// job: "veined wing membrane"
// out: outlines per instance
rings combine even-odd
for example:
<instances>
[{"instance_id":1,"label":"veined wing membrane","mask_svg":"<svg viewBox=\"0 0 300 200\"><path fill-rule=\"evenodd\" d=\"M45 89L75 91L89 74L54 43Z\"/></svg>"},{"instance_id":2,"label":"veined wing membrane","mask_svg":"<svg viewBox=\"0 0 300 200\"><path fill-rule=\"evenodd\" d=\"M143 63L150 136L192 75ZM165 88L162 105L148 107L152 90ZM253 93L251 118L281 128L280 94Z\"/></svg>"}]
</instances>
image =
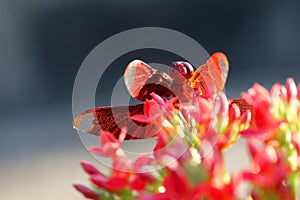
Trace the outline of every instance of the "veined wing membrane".
<instances>
[{"instance_id":1,"label":"veined wing membrane","mask_svg":"<svg viewBox=\"0 0 300 200\"><path fill-rule=\"evenodd\" d=\"M209 95L210 96L223 90L223 89L225 85L229 69L229 64L227 58L223 53L219 52L212 55L207 62L198 68L196 70L193 75L190 79L190 82L193 87L200 87L200 91L201 91L203 95L207 96Z\"/></svg>"},{"instance_id":2,"label":"veined wing membrane","mask_svg":"<svg viewBox=\"0 0 300 200\"><path fill-rule=\"evenodd\" d=\"M111 106L97 108L86 111L79 115L74 121L73 125L75 129L95 135L99 136L102 130L110 132L117 138L118 138L122 128L125 127L127 128L127 134L125 140L136 139L141 139L155 137L157 133L157 130L153 124L149 124L137 122L133 121L130 117L134 115L139 114L143 115L144 113L143 108L143 104L137 104L139 105L123 106L115 106L109 107Z\"/></svg>"},{"instance_id":3,"label":"veined wing membrane","mask_svg":"<svg viewBox=\"0 0 300 200\"><path fill-rule=\"evenodd\" d=\"M151 98L150 94L153 92L162 97L166 97L175 96L175 95L170 89L173 79L169 75L162 71L153 68L144 62L140 60L135 60L130 62L126 69L124 74L124 78L125 84L131 96L140 101L144 101Z\"/></svg>"}]
</instances>

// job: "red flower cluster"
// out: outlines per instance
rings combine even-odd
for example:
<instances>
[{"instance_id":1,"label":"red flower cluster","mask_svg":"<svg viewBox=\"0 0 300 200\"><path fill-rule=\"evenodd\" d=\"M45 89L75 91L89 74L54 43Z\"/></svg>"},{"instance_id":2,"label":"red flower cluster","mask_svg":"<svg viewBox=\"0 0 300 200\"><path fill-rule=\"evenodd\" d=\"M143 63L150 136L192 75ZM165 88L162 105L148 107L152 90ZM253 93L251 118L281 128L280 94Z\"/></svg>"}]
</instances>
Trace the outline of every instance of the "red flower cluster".
<instances>
[{"instance_id":1,"label":"red flower cluster","mask_svg":"<svg viewBox=\"0 0 300 200\"><path fill-rule=\"evenodd\" d=\"M284 155L280 153L280 151L276 150L274 146L270 144L263 146L263 148L258 150L253 143L253 141L249 141L249 148L253 161L252 163L254 168L250 171L246 171L242 173L243 181L247 181L251 182L254 187L250 195L251 195L252 199L266 199L270 198L281 199L294 199L295 197L292 192L288 179L288 177L292 172L290 167L284 159Z\"/></svg>"},{"instance_id":2,"label":"red flower cluster","mask_svg":"<svg viewBox=\"0 0 300 200\"><path fill-rule=\"evenodd\" d=\"M92 190L80 184L76 184L74 185L77 190L84 194L85 197L92 199L98 199L101 197L108 197L112 199L117 196L125 196L132 197L136 196L131 191L143 191L149 183L149 185L157 183L157 178L151 174L143 172L142 167L153 164L153 159L149 158L144 155L142 155L136 159L134 163L131 163L121 148L121 145L125 137L125 131L120 134L119 140L116 140L112 134L108 132L102 131L100 138L101 147L94 147L89 150L96 155L104 157L110 157L113 161L112 166L112 170L110 175L105 175L97 170L93 165L89 163L83 162L81 164L86 173L90 176L90 179L96 189Z\"/></svg>"},{"instance_id":3,"label":"red flower cluster","mask_svg":"<svg viewBox=\"0 0 300 200\"><path fill-rule=\"evenodd\" d=\"M247 197L251 199L294 199L299 193L300 183L298 178L300 170L300 85L297 87L292 79L288 79L286 85L275 84L269 92L257 83L246 93L242 93L242 97L253 107L252 115L249 110L241 114L239 107L234 104L229 108L229 102L224 94L218 94L214 97L205 97L195 94L192 104L178 104L175 98L166 100L155 94L151 95L152 99L146 101L144 109L145 115L132 116L132 120L155 124L160 130L153 152L153 156L141 155L133 163L127 158L121 147L125 136L125 129L116 140L110 133L102 131L100 138L100 147L90 148L91 152L97 155L112 158L112 166L110 174L104 175L91 164L82 161L82 166L90 178L92 188L77 184L73 186L88 199L162 199L166 200L177 199L239 199L238 192L239 186L245 182L252 186ZM249 169L230 176L226 171L223 160L223 152L237 141L241 136L247 139L252 165ZM155 167L155 171L146 170L148 166ZM249 126L251 119L256 126Z\"/></svg>"},{"instance_id":4,"label":"red flower cluster","mask_svg":"<svg viewBox=\"0 0 300 200\"><path fill-rule=\"evenodd\" d=\"M300 180L299 176L300 170L300 153L299 149L300 139L300 85L297 86L292 78L287 79L286 85L276 84L273 86L270 92L258 84L254 84L253 88L249 89L247 93L242 93L242 97L253 107L253 114L252 119L255 123L256 127L243 131L240 134L248 139L250 153L253 165L253 169L242 173L243 179L252 183L254 187L251 194L253 199L264 199L268 198L283 199L293 199L300 194ZM256 144L259 143L263 147L258 151Z\"/></svg>"}]
</instances>

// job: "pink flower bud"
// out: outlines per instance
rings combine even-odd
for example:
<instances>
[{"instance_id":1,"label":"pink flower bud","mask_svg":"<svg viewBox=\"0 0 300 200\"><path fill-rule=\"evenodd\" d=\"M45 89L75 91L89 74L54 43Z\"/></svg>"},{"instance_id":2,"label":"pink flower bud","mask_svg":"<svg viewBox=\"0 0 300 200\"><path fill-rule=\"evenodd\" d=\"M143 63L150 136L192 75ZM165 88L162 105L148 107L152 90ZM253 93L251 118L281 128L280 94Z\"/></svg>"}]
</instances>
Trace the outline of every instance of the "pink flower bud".
<instances>
[{"instance_id":1,"label":"pink flower bud","mask_svg":"<svg viewBox=\"0 0 300 200\"><path fill-rule=\"evenodd\" d=\"M76 190L82 193L85 197L89 199L98 200L99 198L99 196L97 194L87 187L81 184L75 184L73 185Z\"/></svg>"},{"instance_id":2,"label":"pink flower bud","mask_svg":"<svg viewBox=\"0 0 300 200\"><path fill-rule=\"evenodd\" d=\"M85 162L83 162L82 160L81 165L87 174L88 173L90 175L96 174L100 174L100 173L97 168L92 165L91 163Z\"/></svg>"},{"instance_id":3,"label":"pink flower bud","mask_svg":"<svg viewBox=\"0 0 300 200\"><path fill-rule=\"evenodd\" d=\"M157 102L160 106L163 106L165 103L164 99L160 96L156 94L153 92L150 94L153 100Z\"/></svg>"},{"instance_id":4,"label":"pink flower bud","mask_svg":"<svg viewBox=\"0 0 300 200\"><path fill-rule=\"evenodd\" d=\"M281 92L281 86L282 88L281 84L277 83L273 85L270 92L271 97L274 98L278 96L280 96Z\"/></svg>"},{"instance_id":5,"label":"pink flower bud","mask_svg":"<svg viewBox=\"0 0 300 200\"><path fill-rule=\"evenodd\" d=\"M240 110L237 104L235 103L231 104L230 103L229 110L229 114L228 112L229 120L229 124L231 123L240 117Z\"/></svg>"},{"instance_id":6,"label":"pink flower bud","mask_svg":"<svg viewBox=\"0 0 300 200\"><path fill-rule=\"evenodd\" d=\"M224 93L219 93L221 94L217 96L215 104L215 108L217 108L216 113L217 113L217 117L220 119L224 118L225 115L227 115L228 111L229 104L227 98Z\"/></svg>"},{"instance_id":7,"label":"pink flower bud","mask_svg":"<svg viewBox=\"0 0 300 200\"><path fill-rule=\"evenodd\" d=\"M297 97L297 87L293 79L292 78L288 78L286 82L287 97L288 101L292 101L290 100L293 99Z\"/></svg>"},{"instance_id":8,"label":"pink flower bud","mask_svg":"<svg viewBox=\"0 0 300 200\"><path fill-rule=\"evenodd\" d=\"M244 124L249 123L251 120L251 111L249 110L247 110L242 114L241 119L241 123Z\"/></svg>"}]
</instances>

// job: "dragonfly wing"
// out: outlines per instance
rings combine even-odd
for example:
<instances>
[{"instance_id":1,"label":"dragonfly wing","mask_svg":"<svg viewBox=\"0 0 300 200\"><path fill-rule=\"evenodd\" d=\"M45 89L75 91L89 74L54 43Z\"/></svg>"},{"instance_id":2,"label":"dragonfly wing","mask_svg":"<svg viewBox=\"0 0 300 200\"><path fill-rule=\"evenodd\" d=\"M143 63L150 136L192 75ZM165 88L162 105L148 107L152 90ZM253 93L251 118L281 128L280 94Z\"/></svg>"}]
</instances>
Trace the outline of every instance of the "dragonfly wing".
<instances>
[{"instance_id":1,"label":"dragonfly wing","mask_svg":"<svg viewBox=\"0 0 300 200\"><path fill-rule=\"evenodd\" d=\"M150 94L153 92L162 97L166 97L175 96L173 92L169 89L173 81L169 75L162 71L154 69L150 66L144 62L140 60L134 60L128 65L124 74L124 78L125 84L131 96L140 101L144 101L151 98Z\"/></svg>"},{"instance_id":2,"label":"dragonfly wing","mask_svg":"<svg viewBox=\"0 0 300 200\"><path fill-rule=\"evenodd\" d=\"M171 85L171 91L175 94L177 98L179 103L191 103L193 98L193 92L194 90L190 85L187 79L184 79L183 75L181 78L176 77Z\"/></svg>"},{"instance_id":3,"label":"dragonfly wing","mask_svg":"<svg viewBox=\"0 0 300 200\"><path fill-rule=\"evenodd\" d=\"M190 81L193 86L194 87L198 87L201 93L206 96L210 96L223 90L223 89L225 85L229 69L229 65L227 57L222 53L221 52L217 52L212 55L207 62L198 68L190 79Z\"/></svg>"},{"instance_id":4,"label":"dragonfly wing","mask_svg":"<svg viewBox=\"0 0 300 200\"><path fill-rule=\"evenodd\" d=\"M100 135L101 131L102 130L110 132L117 138L118 138L122 128L125 127L127 128L127 134L125 140L136 139L141 139L155 137L157 132L157 130L153 124L149 124L137 122L133 121L130 117L134 115L139 114L143 115L144 113L143 109L143 104L137 104L139 105L124 106L102 107L89 110L79 115L74 121L73 125L75 129L95 135Z\"/></svg>"}]
</instances>

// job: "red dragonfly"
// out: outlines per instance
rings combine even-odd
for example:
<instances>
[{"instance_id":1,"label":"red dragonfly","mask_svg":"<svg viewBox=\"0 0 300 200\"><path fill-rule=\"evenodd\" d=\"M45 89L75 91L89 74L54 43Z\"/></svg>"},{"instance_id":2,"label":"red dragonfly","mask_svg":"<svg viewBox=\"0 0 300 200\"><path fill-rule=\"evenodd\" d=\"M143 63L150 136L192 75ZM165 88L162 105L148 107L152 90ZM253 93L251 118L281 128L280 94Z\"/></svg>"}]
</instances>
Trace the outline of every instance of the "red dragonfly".
<instances>
[{"instance_id":1,"label":"red dragonfly","mask_svg":"<svg viewBox=\"0 0 300 200\"><path fill-rule=\"evenodd\" d=\"M180 103L191 103L194 91L197 90L202 96L210 96L223 90L229 69L228 61L225 55L221 52L217 52L212 55L205 64L202 65L195 70L190 63L179 61L171 64L168 73L155 69L151 67L143 61L137 60L132 61L127 67L124 74L125 84L131 96L140 101L144 101L151 98L150 94L153 92L164 98L176 97ZM137 114L144 115L144 104L136 104L138 105L120 106L113 106L101 107L88 110L79 115L74 121L73 125L75 129L95 135L99 135L102 130L111 132L116 138L120 133L122 127L127 127L127 134L125 139L138 139L151 138L156 136L157 132L154 125L133 121L130 117ZM252 108L242 99L234 99L230 101L230 106L235 103L239 106L242 113Z\"/></svg>"}]
</instances>

